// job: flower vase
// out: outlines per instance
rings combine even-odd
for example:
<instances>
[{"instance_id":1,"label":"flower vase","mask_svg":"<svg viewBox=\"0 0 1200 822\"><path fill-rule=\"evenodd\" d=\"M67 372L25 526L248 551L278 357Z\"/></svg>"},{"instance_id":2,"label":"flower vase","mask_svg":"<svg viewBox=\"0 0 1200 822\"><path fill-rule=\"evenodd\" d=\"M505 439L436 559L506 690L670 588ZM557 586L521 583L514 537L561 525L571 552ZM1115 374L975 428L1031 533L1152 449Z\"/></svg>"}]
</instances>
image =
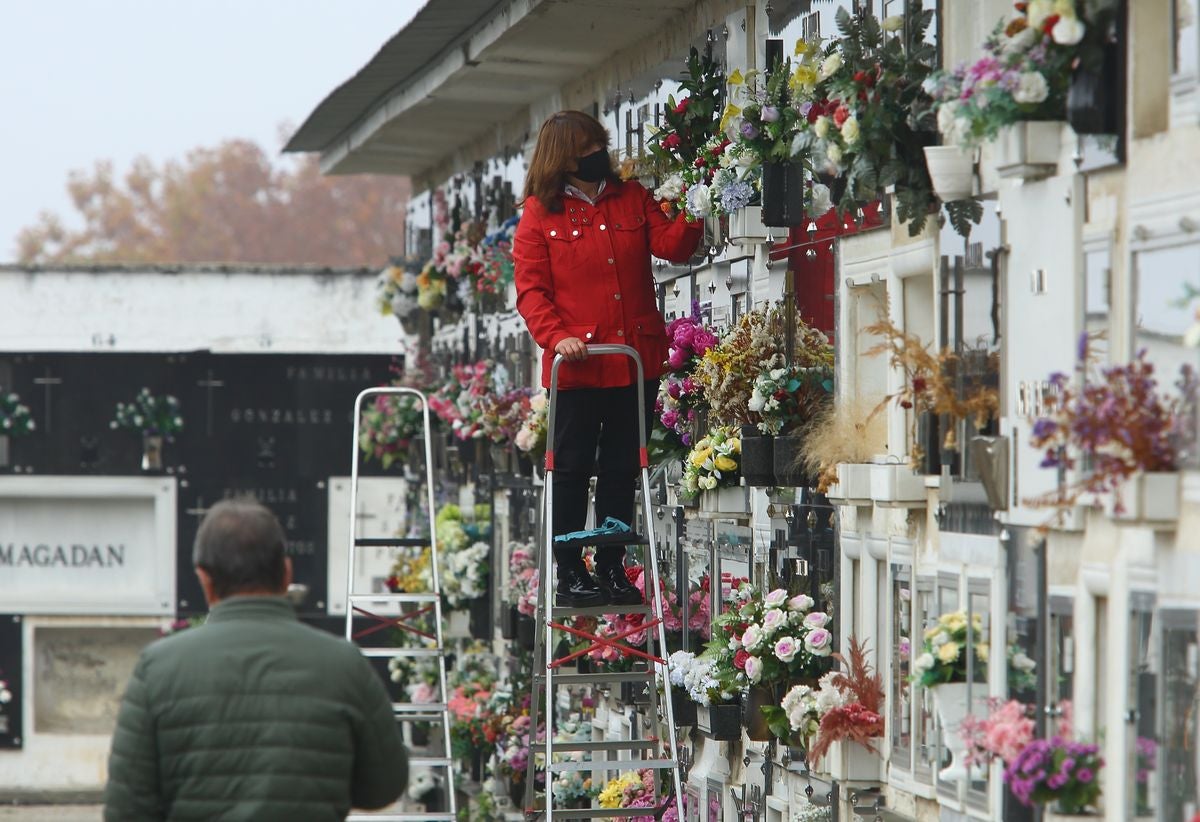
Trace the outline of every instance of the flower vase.
<instances>
[{"instance_id":1,"label":"flower vase","mask_svg":"<svg viewBox=\"0 0 1200 822\"><path fill-rule=\"evenodd\" d=\"M1066 102L1067 120L1077 135L1104 134L1118 134L1120 129L1120 107L1124 100L1124 96L1118 95L1121 53L1120 43L1106 42L1102 47L1102 64L1098 67L1087 67L1082 63L1073 70L1069 83Z\"/></svg>"},{"instance_id":2,"label":"flower vase","mask_svg":"<svg viewBox=\"0 0 1200 822\"><path fill-rule=\"evenodd\" d=\"M8 468L10 460L10 436L0 434L0 469Z\"/></svg>"},{"instance_id":3,"label":"flower vase","mask_svg":"<svg viewBox=\"0 0 1200 822\"><path fill-rule=\"evenodd\" d=\"M773 443L773 472L776 485L790 487L808 487L812 484L812 478L803 464L804 448L805 439L803 435L792 434L776 436Z\"/></svg>"},{"instance_id":4,"label":"flower vase","mask_svg":"<svg viewBox=\"0 0 1200 822\"><path fill-rule=\"evenodd\" d=\"M974 176L974 149L961 146L926 146L924 150L926 161L933 188L939 199L946 203L970 198L973 194Z\"/></svg>"},{"instance_id":5,"label":"flower vase","mask_svg":"<svg viewBox=\"0 0 1200 822\"><path fill-rule=\"evenodd\" d=\"M162 435L144 433L142 438L143 446L143 451L140 469L144 472L157 472L163 469L163 447L164 439Z\"/></svg>"},{"instance_id":6,"label":"flower vase","mask_svg":"<svg viewBox=\"0 0 1200 822\"><path fill-rule=\"evenodd\" d=\"M511 451L509 447L501 444L490 444L490 453L492 473L500 475L504 475L512 473L511 459Z\"/></svg>"},{"instance_id":7,"label":"flower vase","mask_svg":"<svg viewBox=\"0 0 1200 822\"><path fill-rule=\"evenodd\" d=\"M524 478L529 478L533 475L534 467L534 461L528 453L518 451L516 457L515 475Z\"/></svg>"},{"instance_id":8,"label":"flower vase","mask_svg":"<svg viewBox=\"0 0 1200 822\"><path fill-rule=\"evenodd\" d=\"M517 637L518 645L525 650L531 651L534 649L536 624L534 618L526 615L520 615L517 625Z\"/></svg>"},{"instance_id":9,"label":"flower vase","mask_svg":"<svg viewBox=\"0 0 1200 822\"><path fill-rule=\"evenodd\" d=\"M1043 822L1077 822L1080 820L1088 818L1098 818L1098 814L1086 811L1070 809L1056 803L1055 805L1045 808L1042 815Z\"/></svg>"},{"instance_id":10,"label":"flower vase","mask_svg":"<svg viewBox=\"0 0 1200 822\"><path fill-rule=\"evenodd\" d=\"M762 215L762 207L751 205L736 210L730 216L729 238L732 243L746 245L750 245L765 242L769 235L769 228L763 224Z\"/></svg>"},{"instance_id":11,"label":"flower vase","mask_svg":"<svg viewBox=\"0 0 1200 822\"><path fill-rule=\"evenodd\" d=\"M472 599L468 602L469 624L469 631L471 636L476 639L489 640L493 638L493 629L489 597L485 595Z\"/></svg>"},{"instance_id":12,"label":"flower vase","mask_svg":"<svg viewBox=\"0 0 1200 822\"><path fill-rule=\"evenodd\" d=\"M764 226L777 227L788 227L801 225L804 220L805 183L802 163L797 162L779 163L780 162L763 163L762 170L762 200L761 219Z\"/></svg>"},{"instance_id":13,"label":"flower vase","mask_svg":"<svg viewBox=\"0 0 1200 822\"><path fill-rule=\"evenodd\" d=\"M859 743L844 739L833 744L829 756L833 778L845 782L879 782L881 775L880 743L884 740L880 737L874 744L876 751L872 752Z\"/></svg>"},{"instance_id":14,"label":"flower vase","mask_svg":"<svg viewBox=\"0 0 1200 822\"><path fill-rule=\"evenodd\" d=\"M769 741L774 737L768 726L768 722L761 709L765 707L772 707L780 705L780 700L777 696L776 689L768 685L759 684L751 686L748 693L748 698L744 706L744 722L748 738L753 741Z\"/></svg>"},{"instance_id":15,"label":"flower vase","mask_svg":"<svg viewBox=\"0 0 1200 822\"><path fill-rule=\"evenodd\" d=\"M747 485L754 487L768 487L775 484L774 465L774 437L761 435L756 426L744 425L741 428L741 458L739 467Z\"/></svg>"},{"instance_id":16,"label":"flower vase","mask_svg":"<svg viewBox=\"0 0 1200 822\"><path fill-rule=\"evenodd\" d=\"M416 310L405 315L398 317L399 322L404 332L409 335L414 335L418 333L419 327L419 315Z\"/></svg>"},{"instance_id":17,"label":"flower vase","mask_svg":"<svg viewBox=\"0 0 1200 822\"><path fill-rule=\"evenodd\" d=\"M715 741L735 741L741 739L741 726L740 705L736 704L727 703L708 706L697 706L697 727L704 736Z\"/></svg>"},{"instance_id":18,"label":"flower vase","mask_svg":"<svg viewBox=\"0 0 1200 822\"><path fill-rule=\"evenodd\" d=\"M444 635L448 638L465 638L470 636L470 614L466 611L456 610L452 610L448 612L443 612L443 617L445 622L444 629Z\"/></svg>"},{"instance_id":19,"label":"flower vase","mask_svg":"<svg viewBox=\"0 0 1200 822\"><path fill-rule=\"evenodd\" d=\"M1105 506L1110 516L1116 520L1130 522L1175 522L1180 518L1181 476L1178 472L1139 472L1120 483L1114 491L1111 501L1106 501Z\"/></svg>"},{"instance_id":20,"label":"flower vase","mask_svg":"<svg viewBox=\"0 0 1200 822\"><path fill-rule=\"evenodd\" d=\"M741 486L731 486L702 491L700 495L700 511L705 514L736 515L748 515L750 511L750 505L748 488Z\"/></svg>"},{"instance_id":21,"label":"flower vase","mask_svg":"<svg viewBox=\"0 0 1200 822\"><path fill-rule=\"evenodd\" d=\"M950 782L966 780L969 776L965 760L967 746L961 732L961 725L966 716L972 712L968 703L968 683L964 682L939 684L931 689L942 730L942 739L944 747L951 753L952 762L938 773L939 780ZM986 713L986 685L982 683L973 683L972 688L975 693L974 701L976 710L981 713Z\"/></svg>"},{"instance_id":22,"label":"flower vase","mask_svg":"<svg viewBox=\"0 0 1200 822\"><path fill-rule=\"evenodd\" d=\"M516 638L517 634L517 628L519 621L519 613L516 607L511 605L501 609L500 632L502 639L511 640Z\"/></svg>"},{"instance_id":23,"label":"flower vase","mask_svg":"<svg viewBox=\"0 0 1200 822\"><path fill-rule=\"evenodd\" d=\"M672 714L676 726L695 726L697 722L697 704L681 689L673 686L670 693L671 699Z\"/></svg>"},{"instance_id":24,"label":"flower vase","mask_svg":"<svg viewBox=\"0 0 1200 822\"><path fill-rule=\"evenodd\" d=\"M509 797L512 802L514 807L518 809L523 809L524 805L525 784L523 780L514 780L510 780L509 789Z\"/></svg>"}]
</instances>

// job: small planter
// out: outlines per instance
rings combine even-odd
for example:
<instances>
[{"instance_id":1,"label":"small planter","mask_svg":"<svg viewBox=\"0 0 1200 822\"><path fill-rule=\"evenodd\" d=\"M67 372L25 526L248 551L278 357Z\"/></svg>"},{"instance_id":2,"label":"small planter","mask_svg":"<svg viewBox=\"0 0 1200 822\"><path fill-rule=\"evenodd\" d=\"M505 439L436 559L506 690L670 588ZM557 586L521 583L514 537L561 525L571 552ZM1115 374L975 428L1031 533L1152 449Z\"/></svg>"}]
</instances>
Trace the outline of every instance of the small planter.
<instances>
[{"instance_id":1,"label":"small planter","mask_svg":"<svg viewBox=\"0 0 1200 822\"><path fill-rule=\"evenodd\" d=\"M468 608L469 618L469 630L472 637L478 639L489 640L493 639L493 628L491 614L490 601L487 595L470 600Z\"/></svg>"},{"instance_id":2,"label":"small planter","mask_svg":"<svg viewBox=\"0 0 1200 822\"><path fill-rule=\"evenodd\" d=\"M778 706L780 702L773 687L765 685L755 685L750 687L747 700L744 704L744 715L743 720L748 738L753 741L770 741L773 737L761 708L765 707Z\"/></svg>"},{"instance_id":3,"label":"small planter","mask_svg":"<svg viewBox=\"0 0 1200 822\"><path fill-rule=\"evenodd\" d=\"M512 449L508 446L495 444L490 445L490 452L492 471L494 474L505 475L511 474L514 470Z\"/></svg>"},{"instance_id":4,"label":"small planter","mask_svg":"<svg viewBox=\"0 0 1200 822\"><path fill-rule=\"evenodd\" d=\"M741 710L740 705L733 703L697 707L697 727L706 737L715 741L735 741L741 739Z\"/></svg>"},{"instance_id":5,"label":"small planter","mask_svg":"<svg viewBox=\"0 0 1200 822\"><path fill-rule=\"evenodd\" d=\"M801 225L804 220L805 183L802 163L764 163L762 169L762 199L761 218L764 225L774 227L788 227Z\"/></svg>"},{"instance_id":6,"label":"small planter","mask_svg":"<svg viewBox=\"0 0 1200 822\"><path fill-rule=\"evenodd\" d=\"M754 487L769 487L775 485L774 460L774 437L761 435L755 426L745 425L741 427L741 455L739 469L747 485Z\"/></svg>"},{"instance_id":7,"label":"small planter","mask_svg":"<svg viewBox=\"0 0 1200 822\"><path fill-rule=\"evenodd\" d=\"M511 640L516 638L519 613L516 606L508 606L501 609L500 630L501 639Z\"/></svg>"},{"instance_id":8,"label":"small planter","mask_svg":"<svg viewBox=\"0 0 1200 822\"><path fill-rule=\"evenodd\" d=\"M1135 522L1173 522L1179 519L1181 493L1180 474L1176 472L1151 472L1137 474L1125 481L1105 504L1110 516L1118 521ZM1121 511L1116 509L1119 500Z\"/></svg>"},{"instance_id":9,"label":"small planter","mask_svg":"<svg viewBox=\"0 0 1200 822\"><path fill-rule=\"evenodd\" d=\"M837 464L838 481L827 491L827 496L832 500L843 501L848 503L865 504L871 502L871 474L872 466L867 464L841 463Z\"/></svg>"},{"instance_id":10,"label":"small planter","mask_svg":"<svg viewBox=\"0 0 1200 822\"><path fill-rule=\"evenodd\" d=\"M525 452L518 451L516 455L516 475L522 477L528 478L532 476L534 468L533 464L533 460L529 454Z\"/></svg>"},{"instance_id":11,"label":"small planter","mask_svg":"<svg viewBox=\"0 0 1200 822\"><path fill-rule=\"evenodd\" d=\"M775 485L787 487L808 487L813 484L812 479L802 462L803 458L805 438L801 435L775 436L773 446L773 460Z\"/></svg>"},{"instance_id":12,"label":"small planter","mask_svg":"<svg viewBox=\"0 0 1200 822\"><path fill-rule=\"evenodd\" d=\"M952 762L938 773L938 778L943 781L953 782L967 779L969 775L966 763L966 744L961 732L961 724L969 712L981 716L987 714L987 683L974 683L972 689L974 693L974 711L968 704L968 683L962 682L941 684L931 689L942 730L942 743L952 756ZM973 775L979 771L977 766L971 769Z\"/></svg>"},{"instance_id":13,"label":"small planter","mask_svg":"<svg viewBox=\"0 0 1200 822\"><path fill-rule=\"evenodd\" d=\"M876 750L874 754L861 744L847 740L837 742L832 745L829 756L831 772L834 779L850 782L880 782L882 760L879 752L884 738L880 737L875 743Z\"/></svg>"},{"instance_id":14,"label":"small planter","mask_svg":"<svg viewBox=\"0 0 1200 822\"><path fill-rule=\"evenodd\" d=\"M750 511L749 488L741 486L731 486L702 491L700 495L700 511L704 513L717 514L748 515Z\"/></svg>"},{"instance_id":15,"label":"small planter","mask_svg":"<svg viewBox=\"0 0 1200 822\"><path fill-rule=\"evenodd\" d=\"M1001 177L1028 180L1037 179L1052 175L1056 172L1061 146L1061 135L1064 124L1060 121L1022 121L1002 129L995 144L995 162L997 174Z\"/></svg>"},{"instance_id":16,"label":"small planter","mask_svg":"<svg viewBox=\"0 0 1200 822\"><path fill-rule=\"evenodd\" d=\"M907 464L870 465L871 475L871 497L876 504L883 507L919 507L925 505L927 498L923 477L914 473Z\"/></svg>"},{"instance_id":17,"label":"small planter","mask_svg":"<svg viewBox=\"0 0 1200 822\"><path fill-rule=\"evenodd\" d=\"M1080 820L1093 819L1100 819L1100 814L1093 812L1068 812L1059 810L1054 806L1048 806L1043 811L1042 818L1044 822L1080 822ZM1154 817L1145 817L1151 819Z\"/></svg>"},{"instance_id":18,"label":"small planter","mask_svg":"<svg viewBox=\"0 0 1200 822\"><path fill-rule=\"evenodd\" d=\"M517 641L519 646L525 650L531 651L534 650L536 625L535 620L531 617L522 614L519 616L517 626Z\"/></svg>"},{"instance_id":19,"label":"small planter","mask_svg":"<svg viewBox=\"0 0 1200 822\"><path fill-rule=\"evenodd\" d=\"M974 149L961 146L926 146L924 150L927 165L934 190L938 197L944 202L952 202L970 198L974 190Z\"/></svg>"},{"instance_id":20,"label":"small planter","mask_svg":"<svg viewBox=\"0 0 1200 822\"><path fill-rule=\"evenodd\" d=\"M0 469L7 468L10 461L10 437L7 435L0 435Z\"/></svg>"},{"instance_id":21,"label":"small planter","mask_svg":"<svg viewBox=\"0 0 1200 822\"><path fill-rule=\"evenodd\" d=\"M769 235L769 229L762 221L762 206L747 206L733 212L729 218L729 238L732 243L739 244L755 244L765 242Z\"/></svg>"},{"instance_id":22,"label":"small planter","mask_svg":"<svg viewBox=\"0 0 1200 822\"><path fill-rule=\"evenodd\" d=\"M1118 134L1120 129L1120 106L1125 99L1118 95L1121 53L1119 43L1105 43L1103 47L1103 60L1099 69L1087 69L1082 64L1073 70L1067 94L1067 121L1078 135L1102 134Z\"/></svg>"},{"instance_id":23,"label":"small planter","mask_svg":"<svg viewBox=\"0 0 1200 822\"><path fill-rule=\"evenodd\" d=\"M677 726L695 726L697 723L698 705L679 688L673 687L671 691L671 702L674 721Z\"/></svg>"},{"instance_id":24,"label":"small planter","mask_svg":"<svg viewBox=\"0 0 1200 822\"><path fill-rule=\"evenodd\" d=\"M460 610L455 610L444 613L445 626L444 633L447 638L466 638L471 636L470 627L470 617L469 612Z\"/></svg>"}]
</instances>

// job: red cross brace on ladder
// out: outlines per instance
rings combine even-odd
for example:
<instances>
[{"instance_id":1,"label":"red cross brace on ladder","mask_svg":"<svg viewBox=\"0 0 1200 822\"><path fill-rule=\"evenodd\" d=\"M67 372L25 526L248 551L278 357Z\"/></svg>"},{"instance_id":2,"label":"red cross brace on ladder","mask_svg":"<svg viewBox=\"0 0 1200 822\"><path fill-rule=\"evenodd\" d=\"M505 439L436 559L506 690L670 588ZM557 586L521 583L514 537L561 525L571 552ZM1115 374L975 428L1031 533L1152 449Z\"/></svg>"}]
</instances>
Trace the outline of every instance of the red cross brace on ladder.
<instances>
[{"instance_id":1,"label":"red cross brace on ladder","mask_svg":"<svg viewBox=\"0 0 1200 822\"><path fill-rule=\"evenodd\" d=\"M629 629L611 638L603 638L566 625L549 621L548 625L592 642L587 648L581 649L550 663L549 668L555 668L568 663L602 646L612 648L622 655L636 656L649 661L665 664L664 659L616 642L635 633L657 626L663 620L655 619Z\"/></svg>"},{"instance_id":2,"label":"red cross brace on ladder","mask_svg":"<svg viewBox=\"0 0 1200 822\"><path fill-rule=\"evenodd\" d=\"M394 618L381 616L358 606L353 606L353 611L379 622L353 634L353 639L357 640L389 627L395 627L427 639L436 641L437 637L433 634L418 629L410 625L402 624L407 621L432 611L435 606L430 605Z\"/></svg>"}]
</instances>

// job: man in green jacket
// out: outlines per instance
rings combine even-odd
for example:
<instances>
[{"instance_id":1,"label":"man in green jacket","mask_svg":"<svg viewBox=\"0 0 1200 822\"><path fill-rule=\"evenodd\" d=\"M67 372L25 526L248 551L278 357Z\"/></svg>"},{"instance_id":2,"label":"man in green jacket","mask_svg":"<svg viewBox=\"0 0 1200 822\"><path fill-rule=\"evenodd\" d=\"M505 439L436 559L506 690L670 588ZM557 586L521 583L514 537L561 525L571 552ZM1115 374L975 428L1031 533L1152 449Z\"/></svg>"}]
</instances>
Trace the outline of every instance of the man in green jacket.
<instances>
[{"instance_id":1,"label":"man in green jacket","mask_svg":"<svg viewBox=\"0 0 1200 822\"><path fill-rule=\"evenodd\" d=\"M382 808L396 800L406 786L409 761L382 681L353 644L301 624L284 595L291 580L292 567L284 552L285 534L274 515L256 502L227 500L211 508L198 530L193 553L194 566L211 610L206 624L153 643L143 651L123 699L112 743L105 800L105 822L180 821L320 822L345 819L351 807Z\"/></svg>"}]
</instances>

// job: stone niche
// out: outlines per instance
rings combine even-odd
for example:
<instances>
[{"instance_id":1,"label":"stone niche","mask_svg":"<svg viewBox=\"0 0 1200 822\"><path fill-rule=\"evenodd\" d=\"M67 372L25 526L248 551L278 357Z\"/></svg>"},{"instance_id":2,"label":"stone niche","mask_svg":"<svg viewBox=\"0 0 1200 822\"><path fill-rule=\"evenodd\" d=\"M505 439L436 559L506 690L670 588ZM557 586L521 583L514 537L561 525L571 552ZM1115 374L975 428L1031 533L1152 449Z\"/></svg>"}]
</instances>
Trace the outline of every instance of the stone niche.
<instances>
[{"instance_id":1,"label":"stone niche","mask_svg":"<svg viewBox=\"0 0 1200 822\"><path fill-rule=\"evenodd\" d=\"M91 627L39 627L34 628L34 729L37 733L83 735L88 734L110 734L114 729L120 702L141 650L160 635L156 630L147 628Z\"/></svg>"}]
</instances>

